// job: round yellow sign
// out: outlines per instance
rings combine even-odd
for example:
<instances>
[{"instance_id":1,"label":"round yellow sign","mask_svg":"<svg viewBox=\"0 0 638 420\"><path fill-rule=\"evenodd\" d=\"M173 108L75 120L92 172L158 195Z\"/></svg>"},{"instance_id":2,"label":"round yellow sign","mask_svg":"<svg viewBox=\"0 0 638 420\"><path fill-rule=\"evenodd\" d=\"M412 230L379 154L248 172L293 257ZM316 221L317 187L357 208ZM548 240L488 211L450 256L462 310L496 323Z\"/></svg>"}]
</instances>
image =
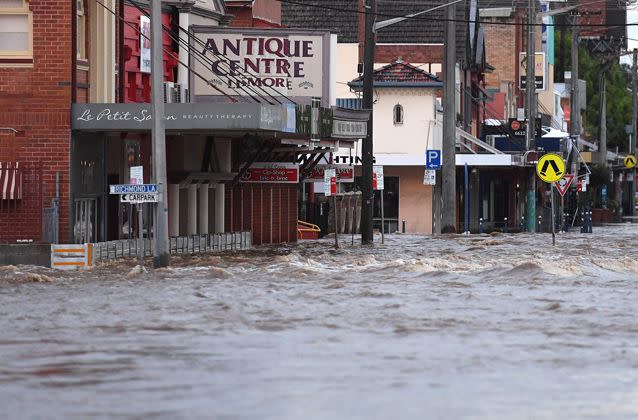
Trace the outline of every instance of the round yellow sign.
<instances>
[{"instance_id":1,"label":"round yellow sign","mask_svg":"<svg viewBox=\"0 0 638 420\"><path fill-rule=\"evenodd\" d=\"M536 168L537 174L542 181L549 183L555 182L561 179L565 173L565 164L563 160L559 155L553 154L544 154L538 161Z\"/></svg>"},{"instance_id":2,"label":"round yellow sign","mask_svg":"<svg viewBox=\"0 0 638 420\"><path fill-rule=\"evenodd\" d=\"M636 157L632 155L629 155L625 157L623 162L626 167L626 168L631 169L635 167L637 162Z\"/></svg>"}]
</instances>

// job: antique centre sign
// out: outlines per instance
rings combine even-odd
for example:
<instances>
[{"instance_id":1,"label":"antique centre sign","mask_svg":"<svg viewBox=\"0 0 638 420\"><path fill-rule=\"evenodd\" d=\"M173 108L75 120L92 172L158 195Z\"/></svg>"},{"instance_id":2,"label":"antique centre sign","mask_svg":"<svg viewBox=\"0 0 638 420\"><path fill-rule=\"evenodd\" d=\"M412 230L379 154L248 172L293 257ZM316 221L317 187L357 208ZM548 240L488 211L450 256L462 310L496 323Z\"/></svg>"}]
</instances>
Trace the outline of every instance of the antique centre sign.
<instances>
[{"instance_id":1,"label":"antique centre sign","mask_svg":"<svg viewBox=\"0 0 638 420\"><path fill-rule=\"evenodd\" d=\"M294 97L319 97L328 98L330 49L330 34L325 32L290 29L269 29L223 28L208 26L191 26L195 36L202 41L204 45L194 45L207 59L194 61L192 54L190 64L197 74L210 75L208 82L192 75L191 83L195 96L213 96L228 95L233 96L266 95Z\"/></svg>"}]
</instances>

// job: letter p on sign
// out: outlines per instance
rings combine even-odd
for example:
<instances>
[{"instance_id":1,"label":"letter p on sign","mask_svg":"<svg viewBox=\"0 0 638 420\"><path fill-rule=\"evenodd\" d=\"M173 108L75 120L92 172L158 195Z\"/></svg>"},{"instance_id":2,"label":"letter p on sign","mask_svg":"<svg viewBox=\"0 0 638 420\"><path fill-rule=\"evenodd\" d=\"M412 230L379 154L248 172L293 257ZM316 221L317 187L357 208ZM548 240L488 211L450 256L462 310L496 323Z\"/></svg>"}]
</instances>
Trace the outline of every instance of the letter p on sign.
<instances>
[{"instance_id":1,"label":"letter p on sign","mask_svg":"<svg viewBox=\"0 0 638 420\"><path fill-rule=\"evenodd\" d=\"M431 150L426 150L426 169L434 169L436 170L441 168L441 152L442 151L433 149Z\"/></svg>"}]
</instances>

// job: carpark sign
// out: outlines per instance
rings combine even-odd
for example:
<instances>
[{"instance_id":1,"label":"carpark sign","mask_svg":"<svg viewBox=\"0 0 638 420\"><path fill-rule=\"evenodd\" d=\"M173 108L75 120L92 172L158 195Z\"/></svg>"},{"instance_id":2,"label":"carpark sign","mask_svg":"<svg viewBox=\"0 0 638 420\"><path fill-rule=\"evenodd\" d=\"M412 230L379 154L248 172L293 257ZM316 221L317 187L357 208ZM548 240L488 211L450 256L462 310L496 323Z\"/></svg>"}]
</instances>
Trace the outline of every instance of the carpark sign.
<instances>
[{"instance_id":1,"label":"carpark sign","mask_svg":"<svg viewBox=\"0 0 638 420\"><path fill-rule=\"evenodd\" d=\"M130 193L121 195L121 202L128 203L136 203L155 202L159 202L159 197L158 193Z\"/></svg>"}]
</instances>

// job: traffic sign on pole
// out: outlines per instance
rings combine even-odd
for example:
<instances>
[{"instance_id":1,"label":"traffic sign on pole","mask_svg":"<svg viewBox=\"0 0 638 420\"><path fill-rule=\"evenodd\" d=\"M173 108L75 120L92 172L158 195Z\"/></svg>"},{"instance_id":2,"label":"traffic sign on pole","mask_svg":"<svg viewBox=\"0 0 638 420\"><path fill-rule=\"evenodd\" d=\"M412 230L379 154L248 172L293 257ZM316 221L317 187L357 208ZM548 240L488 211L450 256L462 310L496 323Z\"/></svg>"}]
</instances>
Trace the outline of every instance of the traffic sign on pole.
<instances>
[{"instance_id":1,"label":"traffic sign on pole","mask_svg":"<svg viewBox=\"0 0 638 420\"><path fill-rule=\"evenodd\" d=\"M636 157L632 155L629 155L625 157L623 161L626 168L631 169L635 167L637 162Z\"/></svg>"},{"instance_id":2,"label":"traffic sign on pole","mask_svg":"<svg viewBox=\"0 0 638 420\"><path fill-rule=\"evenodd\" d=\"M565 164L561 156L550 153L542 156L539 160L536 166L536 170L537 174L542 181L549 183L555 182L561 179L565 173Z\"/></svg>"},{"instance_id":3,"label":"traffic sign on pole","mask_svg":"<svg viewBox=\"0 0 638 420\"><path fill-rule=\"evenodd\" d=\"M118 185L110 185L110 194L119 194L142 193L158 193L159 191L158 184L140 184L136 185L128 184L120 184Z\"/></svg>"},{"instance_id":4,"label":"traffic sign on pole","mask_svg":"<svg viewBox=\"0 0 638 420\"><path fill-rule=\"evenodd\" d=\"M155 193L130 193L121 195L121 202L130 203L159 202L159 194Z\"/></svg>"},{"instance_id":5,"label":"traffic sign on pole","mask_svg":"<svg viewBox=\"0 0 638 420\"><path fill-rule=\"evenodd\" d=\"M437 170L441 168L441 151L439 150L426 150L426 169Z\"/></svg>"},{"instance_id":6,"label":"traffic sign on pole","mask_svg":"<svg viewBox=\"0 0 638 420\"><path fill-rule=\"evenodd\" d=\"M574 174L567 174L562 178L556 182L554 184L561 196L564 196L567 191L571 185L574 178Z\"/></svg>"}]
</instances>

